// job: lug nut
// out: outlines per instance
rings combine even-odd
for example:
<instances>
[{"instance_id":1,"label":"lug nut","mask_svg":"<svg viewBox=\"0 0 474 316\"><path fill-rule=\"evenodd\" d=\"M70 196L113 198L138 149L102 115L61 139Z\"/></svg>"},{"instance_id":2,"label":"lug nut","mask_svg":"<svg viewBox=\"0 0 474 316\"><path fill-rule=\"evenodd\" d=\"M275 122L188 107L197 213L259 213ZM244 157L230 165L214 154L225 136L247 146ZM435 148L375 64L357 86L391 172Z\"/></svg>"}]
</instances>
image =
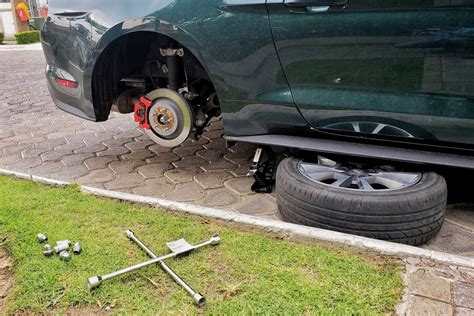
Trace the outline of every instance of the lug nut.
<instances>
[{"instance_id":1,"label":"lug nut","mask_svg":"<svg viewBox=\"0 0 474 316\"><path fill-rule=\"evenodd\" d=\"M38 242L41 243L42 243L48 240L48 239L47 235L40 233L39 235L38 233L36 237Z\"/></svg>"},{"instance_id":2,"label":"lug nut","mask_svg":"<svg viewBox=\"0 0 474 316\"><path fill-rule=\"evenodd\" d=\"M75 255L79 255L82 251L82 247L80 243L78 242L74 244L73 251Z\"/></svg>"},{"instance_id":3,"label":"lug nut","mask_svg":"<svg viewBox=\"0 0 474 316\"><path fill-rule=\"evenodd\" d=\"M61 241L57 241L56 244L58 246L62 244L67 244L69 248L70 246L71 248L71 244L72 244L70 240L59 240Z\"/></svg>"},{"instance_id":4,"label":"lug nut","mask_svg":"<svg viewBox=\"0 0 474 316\"><path fill-rule=\"evenodd\" d=\"M68 251L62 251L59 255L61 259L61 260L66 261L66 262L71 260L71 257Z\"/></svg>"},{"instance_id":5,"label":"lug nut","mask_svg":"<svg viewBox=\"0 0 474 316\"><path fill-rule=\"evenodd\" d=\"M47 257L52 256L54 253L54 251L52 247L50 246L52 245L46 244L43 249L43 254Z\"/></svg>"},{"instance_id":6,"label":"lug nut","mask_svg":"<svg viewBox=\"0 0 474 316\"><path fill-rule=\"evenodd\" d=\"M54 246L54 251L59 254L64 251L70 250L68 249L70 248L69 244L65 243L59 243L55 248Z\"/></svg>"}]
</instances>

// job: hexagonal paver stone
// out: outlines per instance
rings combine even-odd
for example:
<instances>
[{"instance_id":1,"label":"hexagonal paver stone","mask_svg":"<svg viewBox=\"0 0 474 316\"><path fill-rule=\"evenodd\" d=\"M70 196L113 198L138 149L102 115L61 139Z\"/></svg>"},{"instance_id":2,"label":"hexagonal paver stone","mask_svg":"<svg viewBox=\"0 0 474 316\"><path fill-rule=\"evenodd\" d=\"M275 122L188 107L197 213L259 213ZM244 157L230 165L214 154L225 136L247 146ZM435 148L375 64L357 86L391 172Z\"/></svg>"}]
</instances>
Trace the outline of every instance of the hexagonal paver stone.
<instances>
[{"instance_id":1,"label":"hexagonal paver stone","mask_svg":"<svg viewBox=\"0 0 474 316\"><path fill-rule=\"evenodd\" d=\"M0 165L6 165L12 163L14 163L22 159L22 158L21 154L15 154L11 155L6 155L0 156Z\"/></svg>"},{"instance_id":2,"label":"hexagonal paver stone","mask_svg":"<svg viewBox=\"0 0 474 316\"><path fill-rule=\"evenodd\" d=\"M141 186L134 189L135 194L162 198L164 194L166 194L174 191L175 185L171 183L171 181L166 178L160 178L158 179L151 179L147 180L145 184Z\"/></svg>"},{"instance_id":3,"label":"hexagonal paver stone","mask_svg":"<svg viewBox=\"0 0 474 316\"><path fill-rule=\"evenodd\" d=\"M107 189L112 190L118 190L131 188L135 188L141 186L145 184L145 178L143 178L140 174L136 173L123 173L118 175L116 179L106 183L104 185Z\"/></svg>"},{"instance_id":4,"label":"hexagonal paver stone","mask_svg":"<svg viewBox=\"0 0 474 316\"><path fill-rule=\"evenodd\" d=\"M204 192L199 185L193 182L177 185L174 191L169 193L165 193L164 196L167 199L180 202L186 202L198 200L204 197Z\"/></svg>"},{"instance_id":5,"label":"hexagonal paver stone","mask_svg":"<svg viewBox=\"0 0 474 316\"><path fill-rule=\"evenodd\" d=\"M171 152L162 152L164 153L155 154L153 157L149 158L146 159L147 163L171 163L180 160L181 158L175 154Z\"/></svg>"},{"instance_id":6,"label":"hexagonal paver stone","mask_svg":"<svg viewBox=\"0 0 474 316\"><path fill-rule=\"evenodd\" d=\"M66 144L66 140L63 138L59 139L45 141L41 141L37 140L36 145L37 149L38 148L46 149L47 151L52 150L56 148L65 144Z\"/></svg>"},{"instance_id":7,"label":"hexagonal paver stone","mask_svg":"<svg viewBox=\"0 0 474 316\"><path fill-rule=\"evenodd\" d=\"M199 167L203 165L207 165L209 163L207 162L201 158L196 156L191 156L189 157L185 157L178 161L172 163L177 168L195 168Z\"/></svg>"},{"instance_id":8,"label":"hexagonal paver stone","mask_svg":"<svg viewBox=\"0 0 474 316\"><path fill-rule=\"evenodd\" d=\"M197 140L193 139L195 138L190 137L184 142L183 142L182 146L186 146L201 145L209 143L209 140L206 138L202 137Z\"/></svg>"},{"instance_id":9,"label":"hexagonal paver stone","mask_svg":"<svg viewBox=\"0 0 474 316\"><path fill-rule=\"evenodd\" d=\"M452 307L450 304L422 297L415 296L411 299L409 308L407 314L408 316L431 315L452 315L453 313Z\"/></svg>"},{"instance_id":10,"label":"hexagonal paver stone","mask_svg":"<svg viewBox=\"0 0 474 316\"><path fill-rule=\"evenodd\" d=\"M196 183L197 183L203 188L207 190L208 189L218 188L224 186L224 181L225 181L232 178L232 174L231 174L227 171L219 171L215 172L210 172L198 174L194 176L194 179Z\"/></svg>"},{"instance_id":11,"label":"hexagonal paver stone","mask_svg":"<svg viewBox=\"0 0 474 316\"><path fill-rule=\"evenodd\" d=\"M223 138L221 138L211 139L210 143L203 145L206 149L219 149L226 148L226 140Z\"/></svg>"},{"instance_id":12,"label":"hexagonal paver stone","mask_svg":"<svg viewBox=\"0 0 474 316\"><path fill-rule=\"evenodd\" d=\"M93 153L94 154L107 150L107 148L105 145L101 144L97 144L95 145L86 147L74 150L74 153L79 154Z\"/></svg>"},{"instance_id":13,"label":"hexagonal paver stone","mask_svg":"<svg viewBox=\"0 0 474 316\"><path fill-rule=\"evenodd\" d=\"M122 139L117 139L111 138L113 139L108 139L102 142L105 145L110 148L115 147L120 147L127 143L130 143L131 141L132 140L121 138ZM111 134L112 138L113 137L112 135L114 134Z\"/></svg>"},{"instance_id":14,"label":"hexagonal paver stone","mask_svg":"<svg viewBox=\"0 0 474 316\"><path fill-rule=\"evenodd\" d=\"M17 161L7 164L9 168L16 170L23 170L39 166L43 163L41 159L38 157L34 158L30 158L15 160Z\"/></svg>"},{"instance_id":15,"label":"hexagonal paver stone","mask_svg":"<svg viewBox=\"0 0 474 316\"><path fill-rule=\"evenodd\" d=\"M84 147L87 145L83 142L81 141L77 141L79 142L67 143L66 144L56 147L55 146L55 150L60 151L73 151Z\"/></svg>"},{"instance_id":16,"label":"hexagonal paver stone","mask_svg":"<svg viewBox=\"0 0 474 316\"><path fill-rule=\"evenodd\" d=\"M70 150L59 150L55 149L55 150L44 152L46 153L41 154L41 159L46 162L60 161L62 158L62 157L73 154L74 153Z\"/></svg>"},{"instance_id":17,"label":"hexagonal paver stone","mask_svg":"<svg viewBox=\"0 0 474 316\"><path fill-rule=\"evenodd\" d=\"M179 168L181 169L174 169L166 171L163 175L175 184L183 183L193 181L193 177L196 173L195 170L189 169Z\"/></svg>"},{"instance_id":18,"label":"hexagonal paver stone","mask_svg":"<svg viewBox=\"0 0 474 316\"><path fill-rule=\"evenodd\" d=\"M21 153L21 152L32 148L32 146L30 145L15 145L13 146L4 148L3 150L3 154L5 155L9 155Z\"/></svg>"},{"instance_id":19,"label":"hexagonal paver stone","mask_svg":"<svg viewBox=\"0 0 474 316\"><path fill-rule=\"evenodd\" d=\"M58 172L65 168L65 166L60 162L45 162L40 165L36 167L29 169L29 172L34 175L50 175L50 174Z\"/></svg>"},{"instance_id":20,"label":"hexagonal paver stone","mask_svg":"<svg viewBox=\"0 0 474 316\"><path fill-rule=\"evenodd\" d=\"M107 156L103 157L98 157L90 158L84 161L84 163L90 171L91 170L98 170L106 168L111 163L115 161L118 161L118 157L114 156Z\"/></svg>"},{"instance_id":21,"label":"hexagonal paver stone","mask_svg":"<svg viewBox=\"0 0 474 316\"><path fill-rule=\"evenodd\" d=\"M42 148L30 148L25 150L21 152L21 154L23 158L39 158L41 154L48 151L48 149Z\"/></svg>"},{"instance_id":22,"label":"hexagonal paver stone","mask_svg":"<svg viewBox=\"0 0 474 316\"><path fill-rule=\"evenodd\" d=\"M239 166L223 159L207 164L201 166L202 169L207 172L212 171L216 171L229 170L237 169Z\"/></svg>"},{"instance_id":23,"label":"hexagonal paver stone","mask_svg":"<svg viewBox=\"0 0 474 316\"><path fill-rule=\"evenodd\" d=\"M132 172L133 171L137 168L145 164L145 161L139 160L122 160L118 161L115 161L109 164L109 168L117 174L128 173Z\"/></svg>"},{"instance_id":24,"label":"hexagonal paver stone","mask_svg":"<svg viewBox=\"0 0 474 316\"><path fill-rule=\"evenodd\" d=\"M235 178L225 181L224 185L229 189L240 195L247 195L252 194L251 186L255 183L255 179L253 177L247 176L249 177L245 177Z\"/></svg>"},{"instance_id":25,"label":"hexagonal paver stone","mask_svg":"<svg viewBox=\"0 0 474 316\"><path fill-rule=\"evenodd\" d=\"M59 180L66 181L72 181L87 174L88 170L84 165L77 165L73 166L67 167L56 173L51 174L52 178Z\"/></svg>"},{"instance_id":26,"label":"hexagonal paver stone","mask_svg":"<svg viewBox=\"0 0 474 316\"><path fill-rule=\"evenodd\" d=\"M136 151L141 149L145 149L150 146L156 143L150 140L145 140L143 141L136 141L128 143L125 144L125 148L126 147L132 151Z\"/></svg>"},{"instance_id":27,"label":"hexagonal paver stone","mask_svg":"<svg viewBox=\"0 0 474 316\"><path fill-rule=\"evenodd\" d=\"M156 155L156 154L147 149L141 149L143 150L138 150L128 154L122 156L123 159L131 159L144 160L148 158L155 157Z\"/></svg>"},{"instance_id":28,"label":"hexagonal paver stone","mask_svg":"<svg viewBox=\"0 0 474 316\"><path fill-rule=\"evenodd\" d=\"M196 153L197 152L203 149L202 145L200 144L196 144L198 145L194 145L180 146L173 149L173 152L179 156L179 157L194 156Z\"/></svg>"},{"instance_id":29,"label":"hexagonal paver stone","mask_svg":"<svg viewBox=\"0 0 474 316\"><path fill-rule=\"evenodd\" d=\"M228 190L223 188L218 189L206 190L206 194L204 198L197 202L201 205L208 207L224 207L232 205L239 202L240 198Z\"/></svg>"},{"instance_id":30,"label":"hexagonal paver stone","mask_svg":"<svg viewBox=\"0 0 474 316\"><path fill-rule=\"evenodd\" d=\"M269 195L265 194L255 194L257 195L243 196L242 195L243 201L237 205L233 206L232 208L240 213L250 215L269 215L273 214L278 213L278 209L275 202L274 198Z\"/></svg>"},{"instance_id":31,"label":"hexagonal paver stone","mask_svg":"<svg viewBox=\"0 0 474 316\"><path fill-rule=\"evenodd\" d=\"M96 154L100 157L109 156L118 156L122 155L127 154L130 152L127 148L123 147L111 147L104 151L99 152Z\"/></svg>"},{"instance_id":32,"label":"hexagonal paver stone","mask_svg":"<svg viewBox=\"0 0 474 316\"><path fill-rule=\"evenodd\" d=\"M223 160L224 155L226 151L223 149L204 149L199 151L198 150L197 155L200 157L204 159L210 163L213 162L217 162L221 160Z\"/></svg>"},{"instance_id":33,"label":"hexagonal paver stone","mask_svg":"<svg viewBox=\"0 0 474 316\"><path fill-rule=\"evenodd\" d=\"M75 133L65 136L66 140L70 143L74 143L81 142L86 138L95 138L95 136L93 132L87 132L89 133L81 134L75 134Z\"/></svg>"},{"instance_id":34,"label":"hexagonal paver stone","mask_svg":"<svg viewBox=\"0 0 474 316\"><path fill-rule=\"evenodd\" d=\"M168 147L161 146L157 144L150 146L148 149L157 154L164 153L170 153L172 150L172 148Z\"/></svg>"},{"instance_id":35,"label":"hexagonal paver stone","mask_svg":"<svg viewBox=\"0 0 474 316\"><path fill-rule=\"evenodd\" d=\"M216 130L211 130L207 131L203 134L203 138L204 137L211 140L220 138L224 135L224 131L221 129L214 129Z\"/></svg>"},{"instance_id":36,"label":"hexagonal paver stone","mask_svg":"<svg viewBox=\"0 0 474 316\"><path fill-rule=\"evenodd\" d=\"M156 178L160 177L164 175L165 171L172 169L173 167L171 164L167 163L160 163L158 164L148 164L137 168L137 172L139 172L143 177L148 178Z\"/></svg>"},{"instance_id":37,"label":"hexagonal paver stone","mask_svg":"<svg viewBox=\"0 0 474 316\"><path fill-rule=\"evenodd\" d=\"M107 169L94 170L92 171L88 174L79 178L77 181L82 184L103 183L109 182L113 180L115 178L114 173L110 169L106 168Z\"/></svg>"},{"instance_id":38,"label":"hexagonal paver stone","mask_svg":"<svg viewBox=\"0 0 474 316\"><path fill-rule=\"evenodd\" d=\"M87 154L74 154L62 157L62 161L65 165L67 167L73 166L80 165L87 159L90 158L95 157L95 155L90 153L85 153Z\"/></svg>"},{"instance_id":39,"label":"hexagonal paver stone","mask_svg":"<svg viewBox=\"0 0 474 316\"><path fill-rule=\"evenodd\" d=\"M11 142L3 141L3 139L0 143L0 149L2 149L2 151L4 154L3 149L11 147L15 147L19 145L18 142ZM26 149L25 147L25 150L29 148L31 147L27 147Z\"/></svg>"},{"instance_id":40,"label":"hexagonal paver stone","mask_svg":"<svg viewBox=\"0 0 474 316\"><path fill-rule=\"evenodd\" d=\"M474 309L474 285L472 284L461 282L456 282L454 285L454 301L457 306L473 309Z\"/></svg>"},{"instance_id":41,"label":"hexagonal paver stone","mask_svg":"<svg viewBox=\"0 0 474 316\"><path fill-rule=\"evenodd\" d=\"M408 274L407 282L410 293L416 294L422 296L446 302L451 302L451 282L443 278L438 277L434 276L426 270L418 270Z\"/></svg>"},{"instance_id":42,"label":"hexagonal paver stone","mask_svg":"<svg viewBox=\"0 0 474 316\"><path fill-rule=\"evenodd\" d=\"M144 135L142 131L140 129L136 128L134 129L130 129L122 133L119 133L114 136L115 139L124 138L131 138L131 139L139 137ZM133 120L132 117L131 119Z\"/></svg>"}]
</instances>

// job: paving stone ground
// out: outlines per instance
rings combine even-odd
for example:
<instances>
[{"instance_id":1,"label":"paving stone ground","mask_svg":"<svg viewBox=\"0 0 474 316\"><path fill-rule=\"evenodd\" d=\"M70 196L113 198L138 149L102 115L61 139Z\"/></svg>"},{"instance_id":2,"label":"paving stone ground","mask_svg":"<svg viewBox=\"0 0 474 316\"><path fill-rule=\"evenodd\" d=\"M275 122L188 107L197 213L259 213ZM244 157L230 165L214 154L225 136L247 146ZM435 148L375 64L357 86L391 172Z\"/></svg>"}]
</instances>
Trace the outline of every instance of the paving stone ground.
<instances>
[{"instance_id":1,"label":"paving stone ground","mask_svg":"<svg viewBox=\"0 0 474 316\"><path fill-rule=\"evenodd\" d=\"M223 136L224 132L221 120L215 120L199 141L189 140L184 144L175 148L164 148L153 143L137 127L130 115L113 114L107 122L99 123L89 122L58 110L51 101L44 77L45 62L41 51L0 51L0 167L66 181L76 181L84 185L180 201L274 219L280 219L274 195L254 194L249 190L254 180L246 176L255 147L241 143L227 150ZM455 267L432 266L430 261L407 262L407 292L404 303L399 309L399 314L426 315L443 314L474 315L473 271ZM449 205L446 222L437 238L423 247L431 249L474 257L474 203Z\"/></svg>"},{"instance_id":2,"label":"paving stone ground","mask_svg":"<svg viewBox=\"0 0 474 316\"><path fill-rule=\"evenodd\" d=\"M428 260L415 258L409 258L404 260L406 265L406 272L404 276L404 280L406 288L402 303L397 308L397 314L402 315L454 315L463 316L474 315L474 270L460 267L443 265L434 263Z\"/></svg>"}]
</instances>

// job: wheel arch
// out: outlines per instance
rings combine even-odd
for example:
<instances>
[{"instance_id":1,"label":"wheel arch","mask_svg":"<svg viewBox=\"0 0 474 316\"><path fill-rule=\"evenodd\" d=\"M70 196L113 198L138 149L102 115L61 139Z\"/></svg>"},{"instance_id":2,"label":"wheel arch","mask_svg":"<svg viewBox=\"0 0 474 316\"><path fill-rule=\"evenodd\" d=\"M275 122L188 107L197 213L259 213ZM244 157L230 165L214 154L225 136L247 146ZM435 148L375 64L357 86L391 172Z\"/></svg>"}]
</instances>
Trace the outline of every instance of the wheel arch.
<instances>
[{"instance_id":1,"label":"wheel arch","mask_svg":"<svg viewBox=\"0 0 474 316\"><path fill-rule=\"evenodd\" d=\"M93 53L94 56L86 67L85 74L85 78L90 78L89 83L90 100L93 100L95 114L97 121L104 121L108 118L113 100L116 96L117 92L114 88L109 85L117 80L102 80L106 76L110 76L113 78L118 75L117 70L109 65L112 59L119 58L117 49L120 49L120 43L130 38L146 35L150 35L155 36L160 39L172 42L188 51L207 75L207 76L219 96L218 89L206 63L198 42L193 36L178 26L165 21L152 18L142 18L124 21L109 29L99 40Z\"/></svg>"}]
</instances>

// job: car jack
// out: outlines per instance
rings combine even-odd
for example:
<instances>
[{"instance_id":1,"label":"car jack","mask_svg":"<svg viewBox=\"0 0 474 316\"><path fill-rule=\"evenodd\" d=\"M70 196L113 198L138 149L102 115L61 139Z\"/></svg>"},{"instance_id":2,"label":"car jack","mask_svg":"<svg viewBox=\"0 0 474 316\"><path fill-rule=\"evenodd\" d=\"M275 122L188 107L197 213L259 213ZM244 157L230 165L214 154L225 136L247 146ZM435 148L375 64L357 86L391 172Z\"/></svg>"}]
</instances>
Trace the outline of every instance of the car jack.
<instances>
[{"instance_id":1,"label":"car jack","mask_svg":"<svg viewBox=\"0 0 474 316\"><path fill-rule=\"evenodd\" d=\"M90 290L99 287L103 281L122 275L153 264L158 264L167 273L193 297L195 304L202 307L205 303L205 298L199 293L195 291L181 278L164 262L164 260L179 256L186 255L199 248L210 245L216 245L220 243L220 236L215 236L210 239L209 240L193 246L183 239L168 243L166 244L172 253L159 257L152 252L131 230L127 230L126 233L127 237L134 242L152 258L152 259L136 265L114 272L105 275L92 277L88 279L88 286Z\"/></svg>"},{"instance_id":2,"label":"car jack","mask_svg":"<svg viewBox=\"0 0 474 316\"><path fill-rule=\"evenodd\" d=\"M273 175L276 162L276 155L273 150L269 147L257 147L252 164L248 174L254 176L255 182L252 186L251 190L256 193L271 193L274 183Z\"/></svg>"}]
</instances>

